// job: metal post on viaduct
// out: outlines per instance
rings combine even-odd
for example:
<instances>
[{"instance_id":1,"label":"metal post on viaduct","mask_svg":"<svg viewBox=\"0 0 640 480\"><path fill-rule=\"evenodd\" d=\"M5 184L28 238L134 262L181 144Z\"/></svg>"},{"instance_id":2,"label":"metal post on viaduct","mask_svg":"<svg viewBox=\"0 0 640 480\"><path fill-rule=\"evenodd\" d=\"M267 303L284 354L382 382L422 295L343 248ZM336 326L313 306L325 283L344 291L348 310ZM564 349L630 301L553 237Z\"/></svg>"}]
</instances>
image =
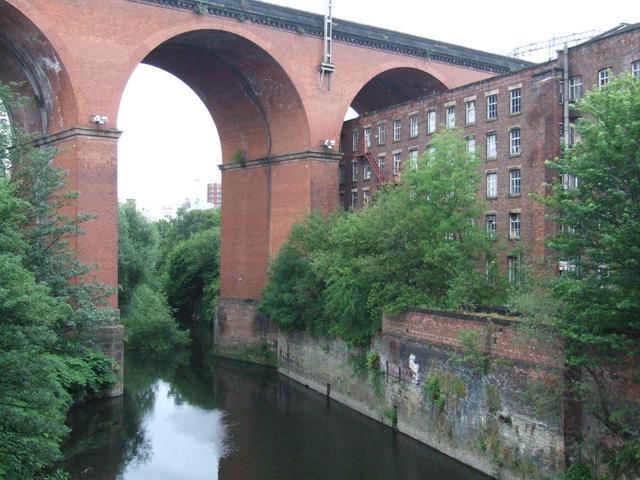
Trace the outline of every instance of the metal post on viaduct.
<instances>
[{"instance_id":1,"label":"metal post on viaduct","mask_svg":"<svg viewBox=\"0 0 640 480\"><path fill-rule=\"evenodd\" d=\"M324 52L324 20L322 16L250 0L0 0L0 82L20 81L22 94L32 100L24 109L10 112L11 120L42 136L42 143L56 145L60 151L55 163L69 172L70 188L79 192L74 210L98 216L84 226L85 234L73 240L83 262L96 265L93 277L114 287L118 283L117 260L117 143L120 133L114 126L126 82L140 62L167 70L188 84L206 105L218 129L222 147L222 186L221 293L216 343L221 352L265 340L253 308L267 277L268 260L285 240L293 223L311 209L329 212L337 208L339 199L338 166L341 154L322 146L325 139L339 140L343 119L349 106L361 113L479 80L524 66L517 60L431 40L334 19L331 62L336 66L330 83L318 75ZM110 118L110 124L98 125L91 121L96 114Z\"/></svg>"}]
</instances>

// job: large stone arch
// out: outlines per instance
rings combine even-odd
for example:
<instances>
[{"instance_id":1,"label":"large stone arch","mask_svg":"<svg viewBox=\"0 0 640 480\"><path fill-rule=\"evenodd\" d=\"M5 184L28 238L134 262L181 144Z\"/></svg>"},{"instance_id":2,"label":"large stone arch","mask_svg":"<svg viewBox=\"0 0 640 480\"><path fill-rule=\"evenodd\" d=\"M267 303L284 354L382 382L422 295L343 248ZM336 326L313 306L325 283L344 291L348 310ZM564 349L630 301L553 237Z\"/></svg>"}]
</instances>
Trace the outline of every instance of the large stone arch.
<instances>
[{"instance_id":1,"label":"large stone arch","mask_svg":"<svg viewBox=\"0 0 640 480\"><path fill-rule=\"evenodd\" d=\"M9 112L11 119L27 130L35 134L44 135L61 130L67 121L75 119L77 112L75 94L71 84L67 70L59 54L60 43L51 39L56 36L50 32L44 33L37 14L19 2L19 8L4 0L0 0L0 82L7 84L12 83L19 94L27 99L26 103L19 108Z\"/></svg>"},{"instance_id":2,"label":"large stone arch","mask_svg":"<svg viewBox=\"0 0 640 480\"><path fill-rule=\"evenodd\" d=\"M271 54L245 35L241 35L229 29L212 28L190 29L194 25L188 24L183 27L184 31L174 28L169 31L155 34L154 38L142 43L147 46L151 43L154 47L136 51L131 63L133 68L139 63L145 63L162 69L176 76L190 86L201 99L211 114L220 135L224 164L230 164L240 153L247 162L309 149L309 124L304 106L297 88L283 68Z\"/></svg>"}]
</instances>

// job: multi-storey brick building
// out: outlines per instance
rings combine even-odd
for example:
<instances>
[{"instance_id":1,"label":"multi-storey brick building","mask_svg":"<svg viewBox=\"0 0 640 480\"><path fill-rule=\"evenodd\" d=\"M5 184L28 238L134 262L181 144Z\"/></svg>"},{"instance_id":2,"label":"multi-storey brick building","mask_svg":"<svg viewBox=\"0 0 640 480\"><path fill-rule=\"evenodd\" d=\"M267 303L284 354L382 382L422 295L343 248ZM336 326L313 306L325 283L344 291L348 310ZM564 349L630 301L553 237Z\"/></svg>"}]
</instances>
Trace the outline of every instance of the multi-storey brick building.
<instances>
[{"instance_id":1,"label":"multi-storey brick building","mask_svg":"<svg viewBox=\"0 0 640 480\"><path fill-rule=\"evenodd\" d=\"M481 161L481 180L478 196L486 202L486 212L483 221L488 231L509 244L502 263L509 266L510 277L514 275L520 261L513 252L521 250L529 251L535 256L545 255L544 238L557 227L546 218L544 207L529 196L533 193L545 195L545 184L554 181L555 172L546 167L545 161L561 155L562 143L575 141L571 124L577 115L571 104L581 98L586 90L605 84L614 76L627 71L640 78L640 24L628 25L623 24L584 43L559 52L556 59L517 71L371 112L361 112L358 118L345 122L341 137L341 150L345 154L340 170L340 190L341 204L345 209L358 208L367 203L381 182L398 180L403 168L407 168L421 155L429 150L432 136L442 129L455 127L463 131L469 150L474 151ZM576 179L563 178L569 188Z\"/></svg>"}]
</instances>

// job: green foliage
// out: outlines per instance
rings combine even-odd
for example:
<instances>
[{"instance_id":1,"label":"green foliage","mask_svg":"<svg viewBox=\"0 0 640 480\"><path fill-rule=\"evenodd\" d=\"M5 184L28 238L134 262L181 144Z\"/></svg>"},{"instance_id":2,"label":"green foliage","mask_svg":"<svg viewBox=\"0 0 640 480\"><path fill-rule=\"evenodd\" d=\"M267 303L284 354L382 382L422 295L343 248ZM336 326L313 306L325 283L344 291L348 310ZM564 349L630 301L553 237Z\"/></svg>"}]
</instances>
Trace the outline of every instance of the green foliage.
<instances>
[{"instance_id":1,"label":"green foliage","mask_svg":"<svg viewBox=\"0 0 640 480\"><path fill-rule=\"evenodd\" d=\"M423 386L423 392L428 399L433 402L439 411L443 411L448 402L455 403L457 399L466 397L467 393L466 386L463 379L449 372L438 369L433 369L425 379Z\"/></svg>"},{"instance_id":2,"label":"green foliage","mask_svg":"<svg viewBox=\"0 0 640 480\"><path fill-rule=\"evenodd\" d=\"M557 223L569 227L552 239L550 245L557 253L557 258L576 264L576 271L555 279L551 285L553 296L562 304L557 313L557 327L570 344L573 363L587 360L584 350L592 347L640 352L640 276L638 272L640 265L640 135L640 83L628 75L616 79L604 88L590 92L577 108L585 115L576 125L581 140L560 158L548 163L560 173L578 177L578 188L565 189L559 184L553 185L553 195L544 201L553 213Z\"/></svg>"},{"instance_id":3,"label":"green foliage","mask_svg":"<svg viewBox=\"0 0 640 480\"><path fill-rule=\"evenodd\" d=\"M145 355L154 354L161 354L174 351L188 344L189 340L188 332L179 330L168 305L164 297L147 285L141 284L134 290L128 314L122 318L125 329L125 342L128 349Z\"/></svg>"},{"instance_id":4,"label":"green foliage","mask_svg":"<svg viewBox=\"0 0 640 480\"><path fill-rule=\"evenodd\" d=\"M210 314L215 310L217 304L219 269L219 245L220 237L218 227L193 234L187 239L180 242L168 257L166 289L168 301L175 310L178 318L183 319L202 317L204 311Z\"/></svg>"},{"instance_id":5,"label":"green foliage","mask_svg":"<svg viewBox=\"0 0 640 480\"><path fill-rule=\"evenodd\" d=\"M118 277L119 283L118 302L121 310L125 315L128 309L132 294L136 287L144 283L150 283L154 280L155 269L158 257L158 235L155 225L149 221L140 213L136 209L135 203L128 202L119 206L118 266Z\"/></svg>"},{"instance_id":6,"label":"green foliage","mask_svg":"<svg viewBox=\"0 0 640 480\"><path fill-rule=\"evenodd\" d=\"M460 309L502 302L505 289L500 280L491 283L477 268L495 257L484 230L473 223L483 210L476 198L478 162L468 151L459 132L445 131L433 139L436 152L432 159L421 159L419 168L403 172L401 184L386 187L366 209L325 218L314 212L302 223L295 226L289 239L272 263L268 282L263 292L260 311L284 328L309 328L314 332L340 337L353 345L365 345L380 328L383 311L394 315L409 307L423 306Z\"/></svg>"},{"instance_id":7,"label":"green foliage","mask_svg":"<svg viewBox=\"0 0 640 480\"><path fill-rule=\"evenodd\" d=\"M67 217L60 210L76 197L74 193L64 193L64 176L50 164L55 150L35 147L29 135L13 125L7 128L0 128L0 293L0 395L0 478L32 479L59 457L59 443L68 431L64 423L67 411L73 401L97 394L114 379L110 360L89 347L83 336L99 323L111 321L114 317L113 309L104 308L104 300L109 292L100 286L83 283L79 278L89 270L79 263L67 244L67 238L78 233L83 218ZM0 85L0 103L6 104L9 110L19 108L22 100L17 98L9 87ZM62 478L62 471L55 478Z\"/></svg>"},{"instance_id":8,"label":"green foliage","mask_svg":"<svg viewBox=\"0 0 640 480\"><path fill-rule=\"evenodd\" d=\"M380 356L378 352L374 351L371 351L367 353L366 358L366 362L367 368L372 369L377 369L379 368L380 360Z\"/></svg>"},{"instance_id":9,"label":"green foliage","mask_svg":"<svg viewBox=\"0 0 640 480\"><path fill-rule=\"evenodd\" d=\"M194 6L194 12L198 15L204 15L208 13L208 9L206 5L203 3L199 3Z\"/></svg>"},{"instance_id":10,"label":"green foliage","mask_svg":"<svg viewBox=\"0 0 640 480\"><path fill-rule=\"evenodd\" d=\"M452 358L456 363L468 366L474 371L483 374L489 373L491 366L491 356L481 344L482 342L479 332L471 330L461 330L459 334L459 338L462 348L461 353L452 355Z\"/></svg>"},{"instance_id":11,"label":"green foliage","mask_svg":"<svg viewBox=\"0 0 640 480\"><path fill-rule=\"evenodd\" d=\"M490 412L494 413L498 412L501 408L501 401L499 391L496 385L487 383L485 386L485 393L487 405Z\"/></svg>"}]
</instances>

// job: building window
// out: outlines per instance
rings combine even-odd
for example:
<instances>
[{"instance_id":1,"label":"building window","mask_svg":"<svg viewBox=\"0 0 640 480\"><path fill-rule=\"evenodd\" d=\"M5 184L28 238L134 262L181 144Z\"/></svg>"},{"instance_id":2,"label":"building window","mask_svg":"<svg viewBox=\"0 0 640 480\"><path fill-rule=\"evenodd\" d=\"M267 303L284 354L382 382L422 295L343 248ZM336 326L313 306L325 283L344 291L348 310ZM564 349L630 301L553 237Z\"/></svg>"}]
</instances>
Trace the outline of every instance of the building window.
<instances>
[{"instance_id":1,"label":"building window","mask_svg":"<svg viewBox=\"0 0 640 480\"><path fill-rule=\"evenodd\" d=\"M358 194L357 190L352 190L351 195L351 207L352 209L356 209L358 206Z\"/></svg>"},{"instance_id":2,"label":"building window","mask_svg":"<svg viewBox=\"0 0 640 480\"><path fill-rule=\"evenodd\" d=\"M515 240L520 239L521 228L520 213L513 212L509 214L510 224L509 238Z\"/></svg>"},{"instance_id":3,"label":"building window","mask_svg":"<svg viewBox=\"0 0 640 480\"><path fill-rule=\"evenodd\" d=\"M432 133L436 131L436 112L437 111L433 110L427 113L427 133Z\"/></svg>"},{"instance_id":4,"label":"building window","mask_svg":"<svg viewBox=\"0 0 640 480\"><path fill-rule=\"evenodd\" d=\"M640 60L637 60L631 64L631 72L633 77L637 79L640 79Z\"/></svg>"},{"instance_id":5,"label":"building window","mask_svg":"<svg viewBox=\"0 0 640 480\"><path fill-rule=\"evenodd\" d=\"M365 129L364 127L364 139L366 147L369 148L371 147L371 129L370 127L366 127Z\"/></svg>"},{"instance_id":6,"label":"building window","mask_svg":"<svg viewBox=\"0 0 640 480\"><path fill-rule=\"evenodd\" d=\"M468 124L474 124L476 121L476 117L475 100L472 100L465 103L465 123Z\"/></svg>"},{"instance_id":7,"label":"building window","mask_svg":"<svg viewBox=\"0 0 640 480\"><path fill-rule=\"evenodd\" d=\"M411 167L415 171L418 167L418 151L417 149L413 149L409 151L410 168Z\"/></svg>"},{"instance_id":8,"label":"building window","mask_svg":"<svg viewBox=\"0 0 640 480\"><path fill-rule=\"evenodd\" d=\"M476 143L475 136L472 136L467 138L467 152L471 154L475 154L476 147Z\"/></svg>"},{"instance_id":9,"label":"building window","mask_svg":"<svg viewBox=\"0 0 640 480\"><path fill-rule=\"evenodd\" d=\"M575 76L570 78L569 79L569 101L576 101L582 98L582 76Z\"/></svg>"},{"instance_id":10,"label":"building window","mask_svg":"<svg viewBox=\"0 0 640 480\"><path fill-rule=\"evenodd\" d=\"M363 193L363 204L366 205L369 203L370 199L370 192L368 189L364 189L362 193Z\"/></svg>"},{"instance_id":11,"label":"building window","mask_svg":"<svg viewBox=\"0 0 640 480\"><path fill-rule=\"evenodd\" d=\"M497 172L486 173L486 194L487 198L497 198Z\"/></svg>"},{"instance_id":12,"label":"building window","mask_svg":"<svg viewBox=\"0 0 640 480\"><path fill-rule=\"evenodd\" d=\"M418 116L414 115L410 117L410 137L413 138L417 137L419 132L418 121Z\"/></svg>"},{"instance_id":13,"label":"building window","mask_svg":"<svg viewBox=\"0 0 640 480\"><path fill-rule=\"evenodd\" d=\"M430 163L435 159L435 155L436 151L435 147L431 145L427 145L426 150L426 155L428 164L432 164Z\"/></svg>"},{"instance_id":14,"label":"building window","mask_svg":"<svg viewBox=\"0 0 640 480\"><path fill-rule=\"evenodd\" d=\"M352 164L352 181L355 182L357 181L358 177L358 165L357 161L353 161Z\"/></svg>"},{"instance_id":15,"label":"building window","mask_svg":"<svg viewBox=\"0 0 640 480\"><path fill-rule=\"evenodd\" d=\"M381 173L384 174L386 165L386 160L385 155L382 155L378 156L378 166Z\"/></svg>"},{"instance_id":16,"label":"building window","mask_svg":"<svg viewBox=\"0 0 640 480\"><path fill-rule=\"evenodd\" d=\"M514 128L510 130L510 155L514 156L515 155L519 155L521 152L521 132L520 128Z\"/></svg>"},{"instance_id":17,"label":"building window","mask_svg":"<svg viewBox=\"0 0 640 480\"><path fill-rule=\"evenodd\" d=\"M517 196L521 195L521 169L511 169L510 172L510 196Z\"/></svg>"},{"instance_id":18,"label":"building window","mask_svg":"<svg viewBox=\"0 0 640 480\"><path fill-rule=\"evenodd\" d=\"M348 207L345 204L345 194L344 192L340 192L340 205L344 208Z\"/></svg>"},{"instance_id":19,"label":"building window","mask_svg":"<svg viewBox=\"0 0 640 480\"><path fill-rule=\"evenodd\" d=\"M340 183L345 183L346 179L345 167L344 165L340 165Z\"/></svg>"},{"instance_id":20,"label":"building window","mask_svg":"<svg viewBox=\"0 0 640 480\"><path fill-rule=\"evenodd\" d=\"M394 120L393 125L393 141L396 142L400 141L401 137L401 120Z\"/></svg>"},{"instance_id":21,"label":"building window","mask_svg":"<svg viewBox=\"0 0 640 480\"><path fill-rule=\"evenodd\" d=\"M510 91L510 114L512 115L521 114L521 88L516 88L511 90Z\"/></svg>"},{"instance_id":22,"label":"building window","mask_svg":"<svg viewBox=\"0 0 640 480\"><path fill-rule=\"evenodd\" d=\"M508 279L510 283L514 284L520 282L520 260L519 256L508 256Z\"/></svg>"},{"instance_id":23,"label":"building window","mask_svg":"<svg viewBox=\"0 0 640 480\"><path fill-rule=\"evenodd\" d=\"M448 106L450 107L446 107L445 114L445 124L447 128L454 128L455 126L455 107L453 106Z\"/></svg>"},{"instance_id":24,"label":"building window","mask_svg":"<svg viewBox=\"0 0 640 480\"><path fill-rule=\"evenodd\" d=\"M492 120L497 118L497 113L498 99L497 94L495 94L487 96L487 118L488 120Z\"/></svg>"},{"instance_id":25,"label":"building window","mask_svg":"<svg viewBox=\"0 0 640 480\"><path fill-rule=\"evenodd\" d=\"M357 130L354 130L352 134L352 151L354 151L354 152L358 150L359 136L359 134Z\"/></svg>"},{"instance_id":26,"label":"building window","mask_svg":"<svg viewBox=\"0 0 640 480\"><path fill-rule=\"evenodd\" d=\"M578 184L578 179L576 176L569 174L562 174L561 177L561 182L565 190L568 190L577 188Z\"/></svg>"},{"instance_id":27,"label":"building window","mask_svg":"<svg viewBox=\"0 0 640 480\"><path fill-rule=\"evenodd\" d=\"M497 133L493 133L487 134L486 153L487 159L493 159L497 158Z\"/></svg>"},{"instance_id":28,"label":"building window","mask_svg":"<svg viewBox=\"0 0 640 480\"><path fill-rule=\"evenodd\" d=\"M598 72L598 86L601 87L607 84L611 79L611 69L612 68L608 67L603 69Z\"/></svg>"},{"instance_id":29,"label":"building window","mask_svg":"<svg viewBox=\"0 0 640 480\"><path fill-rule=\"evenodd\" d=\"M365 162L363 166L363 179L365 180L369 180L371 177L371 165L367 162Z\"/></svg>"},{"instance_id":30,"label":"building window","mask_svg":"<svg viewBox=\"0 0 640 480\"><path fill-rule=\"evenodd\" d=\"M380 145L384 145L386 142L386 128L385 124L379 124L378 127L378 133L377 144Z\"/></svg>"},{"instance_id":31,"label":"building window","mask_svg":"<svg viewBox=\"0 0 640 480\"><path fill-rule=\"evenodd\" d=\"M393 154L393 172L392 170L393 175L398 175L401 169L401 153L397 152Z\"/></svg>"},{"instance_id":32,"label":"building window","mask_svg":"<svg viewBox=\"0 0 640 480\"><path fill-rule=\"evenodd\" d=\"M496 238L497 228L497 218L496 214L489 214L487 215L486 216L486 227L487 235L492 238Z\"/></svg>"}]
</instances>

